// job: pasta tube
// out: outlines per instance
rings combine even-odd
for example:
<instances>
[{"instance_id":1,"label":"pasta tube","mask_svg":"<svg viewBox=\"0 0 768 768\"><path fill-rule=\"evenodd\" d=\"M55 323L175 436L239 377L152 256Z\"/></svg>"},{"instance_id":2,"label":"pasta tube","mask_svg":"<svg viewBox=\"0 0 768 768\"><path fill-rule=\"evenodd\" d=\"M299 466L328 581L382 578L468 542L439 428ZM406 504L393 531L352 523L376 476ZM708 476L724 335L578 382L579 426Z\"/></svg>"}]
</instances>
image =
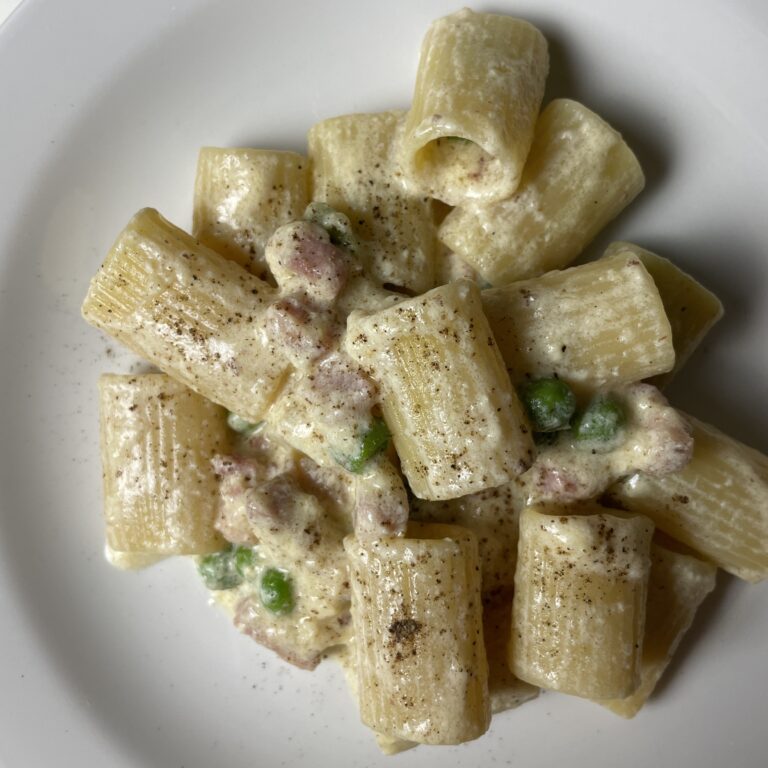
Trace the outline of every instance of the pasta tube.
<instances>
[{"instance_id":1,"label":"pasta tube","mask_svg":"<svg viewBox=\"0 0 768 768\"><path fill-rule=\"evenodd\" d=\"M532 684L588 698L622 698L634 693L640 682L641 646L644 628L647 589L650 567L649 553L653 524L644 516L622 517L595 504L576 508L589 514L570 514L569 507L535 505L524 509L520 518L520 535L509 651L510 669L515 675Z\"/></svg>"},{"instance_id":2,"label":"pasta tube","mask_svg":"<svg viewBox=\"0 0 768 768\"><path fill-rule=\"evenodd\" d=\"M214 527L218 495L218 485L211 463L212 456L226 450L228 445L226 411L163 374L123 375L108 374L99 378L100 431L107 547L116 554L118 564L134 567L143 565L141 555L168 555L205 553L222 549L226 544Z\"/></svg>"},{"instance_id":3,"label":"pasta tube","mask_svg":"<svg viewBox=\"0 0 768 768\"><path fill-rule=\"evenodd\" d=\"M412 105L405 124L402 147L403 162L410 181L421 191L455 206L469 199L492 201L506 199L517 188L531 144L549 65L546 39L536 28L524 21L506 16L473 12L467 8L433 22L423 42Z\"/></svg>"},{"instance_id":4,"label":"pasta tube","mask_svg":"<svg viewBox=\"0 0 768 768\"><path fill-rule=\"evenodd\" d=\"M418 746L417 742L408 741L385 735L386 734L374 733L378 747L384 755L391 756L414 748Z\"/></svg>"},{"instance_id":5,"label":"pasta tube","mask_svg":"<svg viewBox=\"0 0 768 768\"><path fill-rule=\"evenodd\" d=\"M309 201L309 164L307 158L293 152L256 149L203 147L199 154L195 187L192 232L203 244L264 279L268 273L264 250L267 240L278 227L300 218Z\"/></svg>"},{"instance_id":6,"label":"pasta tube","mask_svg":"<svg viewBox=\"0 0 768 768\"><path fill-rule=\"evenodd\" d=\"M427 501L415 499L411 503L411 518L425 522L444 523L460 525L474 532L478 540L483 593L495 593L513 587L517 553L518 531L518 520L520 511L525 505L525 491L517 481L458 498L442 501Z\"/></svg>"},{"instance_id":7,"label":"pasta tube","mask_svg":"<svg viewBox=\"0 0 768 768\"><path fill-rule=\"evenodd\" d=\"M145 209L136 214L118 238L92 282L82 308L84 318L195 391L252 422L259 421L280 386L289 366L278 349L272 347L258 321L276 294L269 285L199 243L152 209Z\"/></svg>"},{"instance_id":8,"label":"pasta tube","mask_svg":"<svg viewBox=\"0 0 768 768\"><path fill-rule=\"evenodd\" d=\"M641 261L652 277L658 290L671 326L675 357L675 364L672 370L663 375L657 375L653 382L660 387L668 383L681 368L711 328L723 316L723 307L719 299L711 292L668 260L636 245L625 242L615 242L610 245L604 254L606 258L622 253L630 253Z\"/></svg>"},{"instance_id":9,"label":"pasta tube","mask_svg":"<svg viewBox=\"0 0 768 768\"><path fill-rule=\"evenodd\" d=\"M109 545L105 545L105 558L110 565L120 570L140 570L148 567L164 559L166 555L140 552L122 552L113 550Z\"/></svg>"},{"instance_id":10,"label":"pasta tube","mask_svg":"<svg viewBox=\"0 0 768 768\"><path fill-rule=\"evenodd\" d=\"M644 514L651 518L659 529L688 546L719 567L747 581L758 582L768 577L768 457L753 449L730 438L713 427L688 416L693 431L694 443L693 457L689 464L678 472L659 478L640 473L619 482L610 489L611 500L634 513Z\"/></svg>"},{"instance_id":11,"label":"pasta tube","mask_svg":"<svg viewBox=\"0 0 768 768\"><path fill-rule=\"evenodd\" d=\"M442 285L462 279L471 280L478 283L482 282L476 272L458 256L444 246L440 245L439 256L437 263L436 280L436 285Z\"/></svg>"},{"instance_id":12,"label":"pasta tube","mask_svg":"<svg viewBox=\"0 0 768 768\"><path fill-rule=\"evenodd\" d=\"M483 605L483 630L489 669L489 691L492 714L515 708L539 695L539 688L517 678L509 669L507 648L511 629L511 592L499 596Z\"/></svg>"},{"instance_id":13,"label":"pasta tube","mask_svg":"<svg viewBox=\"0 0 768 768\"><path fill-rule=\"evenodd\" d=\"M653 543L651 549L651 564L641 667L641 683L636 692L627 698L601 701L604 706L623 717L630 718L635 716L651 694L668 665L682 638L690 626L697 610L707 595L715 588L717 567L690 556L673 551Z\"/></svg>"},{"instance_id":14,"label":"pasta tube","mask_svg":"<svg viewBox=\"0 0 768 768\"><path fill-rule=\"evenodd\" d=\"M402 123L404 112L391 111L372 114L355 114L331 118L314 125L308 135L309 152L313 167L313 199L326 203L347 216L354 223L356 235L363 241L363 249L369 271L379 281L419 294L434 286L436 232L428 197L405 189L399 162L396 156L396 139Z\"/></svg>"},{"instance_id":15,"label":"pasta tube","mask_svg":"<svg viewBox=\"0 0 768 768\"><path fill-rule=\"evenodd\" d=\"M556 375L577 390L592 392L602 388L613 388L669 371L675 363L673 335L658 289L647 270L634 254L618 253L604 259L482 292L483 307L503 358L515 383Z\"/></svg>"},{"instance_id":16,"label":"pasta tube","mask_svg":"<svg viewBox=\"0 0 768 768\"><path fill-rule=\"evenodd\" d=\"M488 204L465 204L450 213L439 228L440 240L456 252L494 286L532 277L567 265L574 260L599 231L634 199L644 186L644 177L637 159L618 133L593 112L574 101L559 99L550 103L542 112L520 185L514 195L500 202Z\"/></svg>"},{"instance_id":17,"label":"pasta tube","mask_svg":"<svg viewBox=\"0 0 768 768\"><path fill-rule=\"evenodd\" d=\"M481 307L479 289L472 283L460 280L371 315L352 313L348 319L346 349L380 386L382 409L411 488L418 498L433 499L455 498L506 483L526 469L533 459L533 443L522 408L511 386Z\"/></svg>"},{"instance_id":18,"label":"pasta tube","mask_svg":"<svg viewBox=\"0 0 768 768\"><path fill-rule=\"evenodd\" d=\"M379 732L405 740L430 744L454 744L478 738L489 726L488 670L483 639L477 544L474 534L457 526L411 524L406 538L388 538L362 544L350 536L343 542L349 559L356 662L359 683L361 716L364 723Z\"/></svg>"},{"instance_id":19,"label":"pasta tube","mask_svg":"<svg viewBox=\"0 0 768 768\"><path fill-rule=\"evenodd\" d=\"M350 649L350 645L344 645L335 655L341 666L351 695L359 708L359 686L357 678L357 670L354 655L354 649ZM380 751L384 754L390 756L417 747L418 743L401 739L378 732L372 731Z\"/></svg>"}]
</instances>

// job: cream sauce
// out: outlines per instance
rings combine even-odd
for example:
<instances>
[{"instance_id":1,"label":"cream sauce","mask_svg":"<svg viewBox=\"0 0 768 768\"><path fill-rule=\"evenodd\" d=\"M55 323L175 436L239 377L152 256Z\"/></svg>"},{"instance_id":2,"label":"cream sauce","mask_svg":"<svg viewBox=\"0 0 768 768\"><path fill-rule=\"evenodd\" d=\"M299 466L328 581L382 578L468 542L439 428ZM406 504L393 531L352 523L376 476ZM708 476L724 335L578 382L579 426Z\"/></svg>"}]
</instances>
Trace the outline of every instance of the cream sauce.
<instances>
[{"instance_id":1,"label":"cream sauce","mask_svg":"<svg viewBox=\"0 0 768 768\"><path fill-rule=\"evenodd\" d=\"M693 440L689 424L668 402L658 389L651 385L641 383L626 386L614 393L624 405L627 415L627 423L619 434L618 443L606 452L604 444L575 443L569 432L564 432L554 445L541 447L534 465L519 479L529 503L542 502L568 502L596 497L619 479L639 471L650 474L663 475L682 469L692 458Z\"/></svg>"}]
</instances>

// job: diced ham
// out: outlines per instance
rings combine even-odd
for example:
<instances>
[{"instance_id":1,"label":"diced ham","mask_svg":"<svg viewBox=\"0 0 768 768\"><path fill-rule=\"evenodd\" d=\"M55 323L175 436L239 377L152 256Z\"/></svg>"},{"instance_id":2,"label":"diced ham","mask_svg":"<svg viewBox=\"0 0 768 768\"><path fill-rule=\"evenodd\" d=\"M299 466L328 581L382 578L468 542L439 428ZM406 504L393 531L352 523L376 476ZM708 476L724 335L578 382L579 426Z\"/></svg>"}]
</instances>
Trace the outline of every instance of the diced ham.
<instances>
[{"instance_id":1,"label":"diced ham","mask_svg":"<svg viewBox=\"0 0 768 768\"><path fill-rule=\"evenodd\" d=\"M340 425L350 425L354 428L362 422L367 422L370 418L371 409L376 401L377 391L375 384L362 369L342 352L334 352L320 361L311 377L312 389L328 404L323 413L325 417Z\"/></svg>"},{"instance_id":2,"label":"diced ham","mask_svg":"<svg viewBox=\"0 0 768 768\"><path fill-rule=\"evenodd\" d=\"M354 506L354 494L355 476L348 472L338 465L321 466L306 456L301 456L298 460L298 469L300 474L302 487L306 489L321 500L326 510L332 510L335 518L339 524L345 535L352 532L353 520L351 513Z\"/></svg>"},{"instance_id":3,"label":"diced ham","mask_svg":"<svg viewBox=\"0 0 768 768\"><path fill-rule=\"evenodd\" d=\"M315 669L320 662L322 650L303 648L289 642L264 620L263 609L256 598L252 596L242 600L237 608L234 619L235 626L242 632L276 653L284 660L302 669L311 670Z\"/></svg>"},{"instance_id":4,"label":"diced ham","mask_svg":"<svg viewBox=\"0 0 768 768\"><path fill-rule=\"evenodd\" d=\"M218 516L215 525L225 538L232 543L247 546L255 544L257 540L254 531L253 518L269 516L281 503L281 498L287 498L293 493L295 486L286 482L284 478L289 477L279 463L265 463L254 457L224 456L215 456L212 460L214 470L220 477L219 495L220 499Z\"/></svg>"},{"instance_id":5,"label":"diced ham","mask_svg":"<svg viewBox=\"0 0 768 768\"><path fill-rule=\"evenodd\" d=\"M221 502L216 527L232 543L251 546L259 544L266 545L276 537L289 539L282 546L288 545L292 552L299 548L310 552L322 538L324 526L319 502L303 492L293 473L285 473L262 482L249 475L238 475L233 473L222 478L220 494Z\"/></svg>"},{"instance_id":6,"label":"diced ham","mask_svg":"<svg viewBox=\"0 0 768 768\"><path fill-rule=\"evenodd\" d=\"M341 328L335 312L331 309L316 305L305 294L296 294L282 298L268 307L265 317L265 327L269 339L290 358L294 365L301 366L329 353L338 340Z\"/></svg>"},{"instance_id":7,"label":"diced ham","mask_svg":"<svg viewBox=\"0 0 768 768\"><path fill-rule=\"evenodd\" d=\"M336 299L346 283L350 271L349 258L342 250L331 244L328 234L323 228L314 223L299 221L280 227L272 236L266 246L265 257L280 288L293 293L300 290L320 303L330 303Z\"/></svg>"}]
</instances>

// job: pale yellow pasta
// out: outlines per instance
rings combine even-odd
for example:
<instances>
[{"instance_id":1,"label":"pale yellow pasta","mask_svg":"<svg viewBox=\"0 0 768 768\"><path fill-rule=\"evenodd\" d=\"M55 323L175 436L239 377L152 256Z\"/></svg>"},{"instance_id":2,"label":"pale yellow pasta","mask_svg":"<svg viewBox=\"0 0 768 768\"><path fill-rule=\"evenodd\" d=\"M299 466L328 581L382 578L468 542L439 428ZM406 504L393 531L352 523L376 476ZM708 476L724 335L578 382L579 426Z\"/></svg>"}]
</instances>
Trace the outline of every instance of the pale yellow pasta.
<instances>
[{"instance_id":1,"label":"pale yellow pasta","mask_svg":"<svg viewBox=\"0 0 768 768\"><path fill-rule=\"evenodd\" d=\"M590 391L632 383L670 370L675 362L672 331L658 290L652 278L637 257L631 254L618 253L613 256L562 271L554 271L539 277L484 291L482 295L483 307L502 356L515 384L529 379L556 375L577 390Z\"/></svg>"},{"instance_id":2,"label":"pale yellow pasta","mask_svg":"<svg viewBox=\"0 0 768 768\"><path fill-rule=\"evenodd\" d=\"M531 464L534 446L521 406L513 390L481 307L479 290L473 283L458 281L374 314L352 313L349 318L345 347L350 354L380 386L382 409L405 474L416 497L428 499L455 498L508 482Z\"/></svg>"},{"instance_id":3,"label":"pale yellow pasta","mask_svg":"<svg viewBox=\"0 0 768 768\"><path fill-rule=\"evenodd\" d=\"M308 135L309 153L313 170L313 199L324 202L349 217L356 235L362 241L361 253L371 275L382 283L400 287L414 293L424 292L434 285L436 230L432 217L430 200L421 193L406 190L396 152L397 137L402 125L403 112L391 111L379 113L346 115L325 120L313 126Z\"/></svg>"},{"instance_id":4,"label":"pale yellow pasta","mask_svg":"<svg viewBox=\"0 0 768 768\"><path fill-rule=\"evenodd\" d=\"M119 570L140 570L148 567L164 559L167 555L141 552L124 552L113 550L107 543L105 546L105 557L108 563Z\"/></svg>"},{"instance_id":5,"label":"pale yellow pasta","mask_svg":"<svg viewBox=\"0 0 768 768\"><path fill-rule=\"evenodd\" d=\"M289 367L278 350L271 346L259 326L260 320L276 293L268 284L204 246L151 209L144 209L134 216L118 238L90 285L82 310L84 318L198 393L251 421L258 422L278 390Z\"/></svg>"},{"instance_id":6,"label":"pale yellow pasta","mask_svg":"<svg viewBox=\"0 0 768 768\"><path fill-rule=\"evenodd\" d=\"M620 517L611 510L593 504L578 507L579 514L572 514L569 507L534 505L523 510L520 517L520 535L509 651L510 669L515 675L531 684L587 698L623 698L633 693L640 683L640 663L650 562L649 554L653 525L645 516Z\"/></svg>"},{"instance_id":7,"label":"pale yellow pasta","mask_svg":"<svg viewBox=\"0 0 768 768\"><path fill-rule=\"evenodd\" d=\"M480 282L479 277L474 269L465 262L456 254L451 251L441 243L440 245L436 267L435 285L441 285L463 279Z\"/></svg>"},{"instance_id":8,"label":"pale yellow pasta","mask_svg":"<svg viewBox=\"0 0 768 768\"><path fill-rule=\"evenodd\" d=\"M527 22L507 16L475 12L466 8L434 22L427 32L422 47L412 105L405 124L402 143L403 164L409 180L416 188L449 204L456 205L468 199L492 201L505 199L517 188L531 144L549 65L546 39L538 30Z\"/></svg>"},{"instance_id":9,"label":"pale yellow pasta","mask_svg":"<svg viewBox=\"0 0 768 768\"><path fill-rule=\"evenodd\" d=\"M439 238L479 272L485 280L496 286L531 277L566 266L575 259L599 231L634 199L644 186L644 177L637 159L618 133L589 109L571 100L559 99L552 102L542 111L520 185L514 195L500 202L488 204L464 204L448 215L439 229Z\"/></svg>"},{"instance_id":10,"label":"pale yellow pasta","mask_svg":"<svg viewBox=\"0 0 768 768\"><path fill-rule=\"evenodd\" d=\"M495 593L513 587L517 553L519 512L525 505L525 489L517 481L454 499L439 501L411 500L411 519L429 522L455 524L465 527L474 532L478 539L483 593Z\"/></svg>"},{"instance_id":11,"label":"pale yellow pasta","mask_svg":"<svg viewBox=\"0 0 768 768\"><path fill-rule=\"evenodd\" d=\"M316 386L316 374L304 375L296 371L287 381L278 398L265 415L265 421L272 433L287 444L300 451L321 466L340 466L346 458L355 456L359 450L361 436L370 425L371 415L368 411L357 414L344 413L345 419L341 424L332 418L343 406L344 400L348 398L348 393L342 390L329 392ZM353 420L355 414L359 419Z\"/></svg>"},{"instance_id":12,"label":"pale yellow pasta","mask_svg":"<svg viewBox=\"0 0 768 768\"><path fill-rule=\"evenodd\" d=\"M309 164L307 158L294 152L260 149L203 147L199 154L195 187L192 232L202 243L226 257L235 261L262 279L269 274L263 251L267 241L279 226L300 218L309 201Z\"/></svg>"},{"instance_id":13,"label":"pale yellow pasta","mask_svg":"<svg viewBox=\"0 0 768 768\"><path fill-rule=\"evenodd\" d=\"M477 544L474 534L458 526L412 524L405 538L381 539L364 544L349 536L344 543L349 558L354 632L354 648L359 686L361 717L365 724L389 737L428 744L454 744L474 739L486 732L490 721L487 660L484 649Z\"/></svg>"},{"instance_id":14,"label":"pale yellow pasta","mask_svg":"<svg viewBox=\"0 0 768 768\"><path fill-rule=\"evenodd\" d=\"M357 669L354 648L350 649L350 645L345 645L334 655L342 667L349 690L358 707L360 706L359 693L359 682L357 676ZM419 743L392 736L373 730L373 734L377 744L382 753L389 756L417 747Z\"/></svg>"},{"instance_id":15,"label":"pale yellow pasta","mask_svg":"<svg viewBox=\"0 0 768 768\"><path fill-rule=\"evenodd\" d=\"M622 253L635 255L650 273L658 289L671 326L675 355L675 366L668 373L655 377L653 381L657 386L665 386L682 367L712 327L723 315L723 305L714 294L668 260L634 244L625 242L615 242L610 245L604 254L606 258Z\"/></svg>"},{"instance_id":16,"label":"pale yellow pasta","mask_svg":"<svg viewBox=\"0 0 768 768\"><path fill-rule=\"evenodd\" d=\"M385 735L386 734L375 733L375 738L380 750L384 755L391 756L417 747L419 743Z\"/></svg>"},{"instance_id":17,"label":"pale yellow pasta","mask_svg":"<svg viewBox=\"0 0 768 768\"><path fill-rule=\"evenodd\" d=\"M503 711L513 709L538 696L539 688L519 679L510 671L508 661L508 645L511 629L511 613L512 595L510 591L495 596L493 600L484 602L483 611L483 630L489 669L489 691L492 713L497 714Z\"/></svg>"},{"instance_id":18,"label":"pale yellow pasta","mask_svg":"<svg viewBox=\"0 0 768 768\"><path fill-rule=\"evenodd\" d=\"M630 718L635 716L648 699L667 667L682 638L689 628L700 605L707 595L715 588L717 567L691 556L676 552L654 543L651 548L651 569L649 581L641 671L641 683L636 692L627 698L601 701L604 706L623 717Z\"/></svg>"},{"instance_id":19,"label":"pale yellow pasta","mask_svg":"<svg viewBox=\"0 0 768 768\"><path fill-rule=\"evenodd\" d=\"M693 458L685 469L659 478L637 473L610 488L611 499L630 511L644 514L651 518L659 529L688 546L719 567L747 581L758 582L768 577L768 457L761 453L727 436L712 426L688 417L693 430L694 442Z\"/></svg>"},{"instance_id":20,"label":"pale yellow pasta","mask_svg":"<svg viewBox=\"0 0 768 768\"><path fill-rule=\"evenodd\" d=\"M212 456L227 449L228 435L225 410L163 374L122 375L108 374L99 378L100 430L107 546L120 566L129 568L142 567L152 562L151 556L206 553L222 549L226 543L214 527L217 505L218 485L211 463Z\"/></svg>"}]
</instances>

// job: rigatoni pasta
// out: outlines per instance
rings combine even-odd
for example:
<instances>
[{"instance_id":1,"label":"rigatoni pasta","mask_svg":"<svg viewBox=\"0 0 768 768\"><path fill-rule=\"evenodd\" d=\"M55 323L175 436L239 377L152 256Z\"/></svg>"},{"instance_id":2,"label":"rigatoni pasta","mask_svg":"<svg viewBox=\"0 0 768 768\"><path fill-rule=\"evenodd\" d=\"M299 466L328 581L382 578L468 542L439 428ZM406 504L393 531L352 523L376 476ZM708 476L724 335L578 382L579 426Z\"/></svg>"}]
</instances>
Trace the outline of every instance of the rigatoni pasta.
<instances>
[{"instance_id":1,"label":"rigatoni pasta","mask_svg":"<svg viewBox=\"0 0 768 768\"><path fill-rule=\"evenodd\" d=\"M521 473L532 462L533 448L529 427L509 380L482 310L477 286L461 280L374 314L353 313L348 320L346 351L368 371L381 388L382 409L411 489L418 497L432 500L454 498L503 484Z\"/></svg>"},{"instance_id":2,"label":"rigatoni pasta","mask_svg":"<svg viewBox=\"0 0 768 768\"><path fill-rule=\"evenodd\" d=\"M409 180L418 190L454 206L471 199L490 202L507 198L516 190L531 143L549 66L547 43L541 32L529 23L506 16L475 12L467 8L433 22L423 42L412 105L405 122L401 150L404 167Z\"/></svg>"},{"instance_id":3,"label":"rigatoni pasta","mask_svg":"<svg viewBox=\"0 0 768 768\"><path fill-rule=\"evenodd\" d=\"M635 716L649 698L668 665L681 640L689 628L699 607L708 594L715 588L717 567L689 555L677 552L654 542L651 547L651 562L640 678L640 686L632 695L624 699L604 700L601 704L622 717L630 718Z\"/></svg>"},{"instance_id":4,"label":"rigatoni pasta","mask_svg":"<svg viewBox=\"0 0 768 768\"><path fill-rule=\"evenodd\" d=\"M148 562L144 556L194 554L216 551L225 546L225 541L214 526L219 485L211 461L214 455L227 450L229 441L225 410L163 374L120 375L110 374L99 377L99 392L104 500L107 545L125 567L143 567Z\"/></svg>"},{"instance_id":5,"label":"rigatoni pasta","mask_svg":"<svg viewBox=\"0 0 768 768\"><path fill-rule=\"evenodd\" d=\"M314 125L308 135L309 152L313 169L313 199L327 203L350 218L362 243L363 256L371 274L383 283L403 288L414 293L420 293L434 286L436 240L436 228L432 221L430 199L421 192L407 190L396 149L404 112L391 111L374 114L355 114L332 118Z\"/></svg>"},{"instance_id":6,"label":"rigatoni pasta","mask_svg":"<svg viewBox=\"0 0 768 768\"><path fill-rule=\"evenodd\" d=\"M494 595L493 599L484 601L483 610L484 639L489 670L489 691L491 710L494 715L507 710L513 709L537 697L540 691L538 687L517 678L509 669L507 651L511 628L511 614L512 592L504 592Z\"/></svg>"},{"instance_id":7,"label":"rigatoni pasta","mask_svg":"<svg viewBox=\"0 0 768 768\"><path fill-rule=\"evenodd\" d=\"M484 279L495 286L536 276L553 269L565 267L574 260L599 231L634 199L644 186L644 176L637 159L618 132L583 105L567 99L556 99L543 110L537 123L535 136L519 187L512 196L499 202L487 204L463 204L447 216L439 230L440 239L479 272Z\"/></svg>"},{"instance_id":8,"label":"rigatoni pasta","mask_svg":"<svg viewBox=\"0 0 768 768\"><path fill-rule=\"evenodd\" d=\"M654 378L654 382L659 386L666 385L682 367L712 327L723 316L723 306L719 299L710 291L667 259L631 243L615 242L610 245L604 255L606 259L618 254L632 254L640 260L653 278L662 300L672 331L672 337L675 353L675 364L673 369Z\"/></svg>"},{"instance_id":9,"label":"rigatoni pasta","mask_svg":"<svg viewBox=\"0 0 768 768\"><path fill-rule=\"evenodd\" d=\"M640 663L650 562L649 554L653 525L649 519L639 515L624 518L595 505L582 507L574 514L566 507L530 506L521 512L519 547L509 651L510 669L515 675L532 684L587 698L623 698L632 694L640 684Z\"/></svg>"},{"instance_id":10,"label":"rigatoni pasta","mask_svg":"<svg viewBox=\"0 0 768 768\"><path fill-rule=\"evenodd\" d=\"M441 501L428 501L413 499L410 506L411 518L424 522L443 523L459 525L474 532L478 540L483 592L496 594L513 588L517 551L519 513L525 506L525 490L518 481L512 482L458 498Z\"/></svg>"},{"instance_id":11,"label":"rigatoni pasta","mask_svg":"<svg viewBox=\"0 0 768 768\"><path fill-rule=\"evenodd\" d=\"M384 539L364 544L349 536L343 544L349 557L353 621L356 628L354 647L359 682L361 718L367 725L388 736L428 744L453 744L477 738L487 730L490 720L487 661L484 650L477 543L472 533L457 526L412 524L406 538Z\"/></svg>"},{"instance_id":12,"label":"rigatoni pasta","mask_svg":"<svg viewBox=\"0 0 768 768\"><path fill-rule=\"evenodd\" d=\"M623 480L610 489L610 498L626 509L649 516L659 529L691 548L719 567L747 581L758 582L768 577L768 457L761 453L727 436L712 426L688 416L693 431L694 447L692 460L684 469L663 477L653 477L640 473Z\"/></svg>"},{"instance_id":13,"label":"rigatoni pasta","mask_svg":"<svg viewBox=\"0 0 768 768\"><path fill-rule=\"evenodd\" d=\"M672 331L657 286L639 259L633 254L617 253L610 257L561 271L553 271L539 277L484 291L482 295L483 307L504 361L515 383L556 375L576 390L591 392L634 382L671 370L676 362Z\"/></svg>"},{"instance_id":14,"label":"rigatoni pasta","mask_svg":"<svg viewBox=\"0 0 768 768\"><path fill-rule=\"evenodd\" d=\"M84 318L195 391L252 421L259 421L275 395L290 365L275 350L271 352L263 333L259 334L257 323L276 294L268 284L205 247L150 208L137 212L118 238L92 282L82 308Z\"/></svg>"},{"instance_id":15,"label":"rigatoni pasta","mask_svg":"<svg viewBox=\"0 0 768 768\"><path fill-rule=\"evenodd\" d=\"M269 275L263 253L267 240L279 226L300 218L309 201L309 164L307 158L294 152L260 149L203 147L199 154L195 187L192 234L205 245L241 265L262 279Z\"/></svg>"}]
</instances>

